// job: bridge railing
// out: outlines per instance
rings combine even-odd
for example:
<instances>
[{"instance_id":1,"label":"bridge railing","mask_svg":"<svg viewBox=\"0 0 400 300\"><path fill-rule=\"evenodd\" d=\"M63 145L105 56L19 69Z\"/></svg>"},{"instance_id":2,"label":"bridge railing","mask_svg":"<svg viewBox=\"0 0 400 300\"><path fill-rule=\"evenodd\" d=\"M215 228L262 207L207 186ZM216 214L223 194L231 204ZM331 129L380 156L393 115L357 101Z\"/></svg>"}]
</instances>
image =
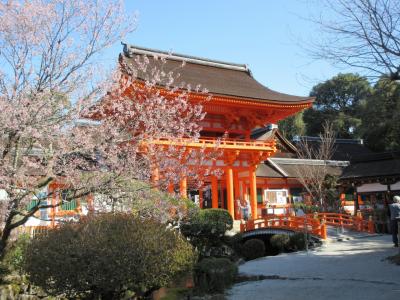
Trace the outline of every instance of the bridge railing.
<instances>
[{"instance_id":1,"label":"bridge railing","mask_svg":"<svg viewBox=\"0 0 400 300\"><path fill-rule=\"evenodd\" d=\"M371 233L375 233L375 226L374 222L370 216L369 219L363 219L361 215L354 216L345 214L333 213L316 213L307 216L317 219L323 219L327 225L338 227L348 228L349 229L358 231Z\"/></svg>"},{"instance_id":2,"label":"bridge railing","mask_svg":"<svg viewBox=\"0 0 400 300\"><path fill-rule=\"evenodd\" d=\"M258 229L263 228L275 228L286 229L295 231L300 232L306 232L320 237L323 239L327 239L326 225L324 221L317 218L310 217L306 215L301 217L293 216L276 215L274 216L265 216L267 217L247 221L241 224L241 232L249 231Z\"/></svg>"}]
</instances>

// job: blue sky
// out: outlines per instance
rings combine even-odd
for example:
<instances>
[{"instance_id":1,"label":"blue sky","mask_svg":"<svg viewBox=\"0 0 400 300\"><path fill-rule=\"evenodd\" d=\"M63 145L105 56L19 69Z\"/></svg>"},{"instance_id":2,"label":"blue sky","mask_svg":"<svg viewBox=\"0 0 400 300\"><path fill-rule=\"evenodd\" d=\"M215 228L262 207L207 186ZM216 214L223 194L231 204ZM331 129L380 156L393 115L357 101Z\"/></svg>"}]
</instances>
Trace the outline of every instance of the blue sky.
<instances>
[{"instance_id":1,"label":"blue sky","mask_svg":"<svg viewBox=\"0 0 400 300\"><path fill-rule=\"evenodd\" d=\"M169 0L126 0L126 7L129 12L137 11L139 15L137 29L126 38L126 42L140 46L191 55L232 62L248 64L257 80L268 87L281 92L298 95L308 95L312 86L333 76L340 72L350 71L336 68L326 62L313 60L301 46L309 43L313 37L318 35L318 31L315 25L306 19L318 14L321 9L317 1L297 0L203 0L199 1ZM120 45L116 45L108 53L107 60L116 60L118 54L122 49Z\"/></svg>"}]
</instances>

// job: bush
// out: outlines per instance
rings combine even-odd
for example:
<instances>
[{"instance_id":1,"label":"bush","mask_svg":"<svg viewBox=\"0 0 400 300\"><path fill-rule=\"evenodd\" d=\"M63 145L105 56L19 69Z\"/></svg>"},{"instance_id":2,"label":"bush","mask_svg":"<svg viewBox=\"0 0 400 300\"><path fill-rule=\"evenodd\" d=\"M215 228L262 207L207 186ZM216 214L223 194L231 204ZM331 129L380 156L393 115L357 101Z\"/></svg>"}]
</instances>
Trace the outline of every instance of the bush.
<instances>
[{"instance_id":1,"label":"bush","mask_svg":"<svg viewBox=\"0 0 400 300\"><path fill-rule=\"evenodd\" d=\"M271 246L279 250L279 252L282 252L286 250L284 249L288 249L289 245L290 238L288 235L282 234L276 234L272 236L270 240Z\"/></svg>"},{"instance_id":2,"label":"bush","mask_svg":"<svg viewBox=\"0 0 400 300\"><path fill-rule=\"evenodd\" d=\"M243 242L243 233L238 233L228 238L227 237L227 242L230 247L232 248L235 253L235 254L240 256L242 252Z\"/></svg>"},{"instance_id":3,"label":"bush","mask_svg":"<svg viewBox=\"0 0 400 300\"><path fill-rule=\"evenodd\" d=\"M293 250L295 251L300 250L304 250L306 245L305 234L303 233L296 233L291 236L290 235L289 247Z\"/></svg>"},{"instance_id":4,"label":"bush","mask_svg":"<svg viewBox=\"0 0 400 300\"><path fill-rule=\"evenodd\" d=\"M183 235L188 238L191 243L199 250L202 256L209 256L210 248L221 247L226 244L224 238L225 232L232 229L233 221L229 212L223 209L204 209L202 210L198 210L193 213L182 223L180 228Z\"/></svg>"},{"instance_id":5,"label":"bush","mask_svg":"<svg viewBox=\"0 0 400 300\"><path fill-rule=\"evenodd\" d=\"M226 258L205 258L198 263L195 267L195 274L194 278L195 286L198 291L202 293L208 293L223 292L225 288L229 287L234 281L237 275L238 271L238 267L232 262Z\"/></svg>"},{"instance_id":6,"label":"bush","mask_svg":"<svg viewBox=\"0 0 400 300\"><path fill-rule=\"evenodd\" d=\"M10 271L8 267L2 263L0 263L0 284L2 284L6 283L5 277L10 274Z\"/></svg>"},{"instance_id":7,"label":"bush","mask_svg":"<svg viewBox=\"0 0 400 300\"><path fill-rule=\"evenodd\" d=\"M21 234L23 235L19 235L17 240L12 243L10 247L7 251L4 259L4 263L9 267L11 271L15 271L19 273L20 275L23 271L23 264L27 248L29 244L30 240L29 235L25 234Z\"/></svg>"},{"instance_id":8,"label":"bush","mask_svg":"<svg viewBox=\"0 0 400 300\"><path fill-rule=\"evenodd\" d=\"M309 214L320 211L320 208L316 205L308 205L302 202L297 202L293 204L294 211L295 210L297 213L297 210L301 209L304 213Z\"/></svg>"},{"instance_id":9,"label":"bush","mask_svg":"<svg viewBox=\"0 0 400 300\"><path fill-rule=\"evenodd\" d=\"M133 292L137 295L144 295L160 287L168 284L175 276L192 269L196 257L191 245L176 232L157 222L135 218L131 215L121 214L115 215L105 214L83 220L79 223L67 224L58 229L50 231L47 236L41 236L35 239L28 245L24 267L32 283L43 288L46 292L52 295L64 294L69 298L90 297L108 299L118 299L129 292Z\"/></svg>"},{"instance_id":10,"label":"bush","mask_svg":"<svg viewBox=\"0 0 400 300\"><path fill-rule=\"evenodd\" d=\"M265 245L263 241L259 239L249 239L242 245L241 250L242 254L245 258L246 260L250 260L265 256Z\"/></svg>"}]
</instances>

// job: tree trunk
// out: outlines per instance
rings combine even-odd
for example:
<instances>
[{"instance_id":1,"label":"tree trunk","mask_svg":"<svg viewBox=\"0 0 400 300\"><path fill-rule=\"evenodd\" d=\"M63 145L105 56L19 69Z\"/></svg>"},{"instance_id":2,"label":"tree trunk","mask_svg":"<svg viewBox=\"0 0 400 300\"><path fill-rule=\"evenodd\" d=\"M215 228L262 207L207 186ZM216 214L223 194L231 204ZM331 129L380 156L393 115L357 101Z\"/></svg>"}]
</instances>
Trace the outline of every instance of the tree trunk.
<instances>
[{"instance_id":1,"label":"tree trunk","mask_svg":"<svg viewBox=\"0 0 400 300\"><path fill-rule=\"evenodd\" d=\"M11 225L14 223L12 223L15 216L15 213L12 212L11 211L7 217L3 230L1 231L0 246L0 261L2 261L5 255L6 248L8 244L8 243L12 230L15 228Z\"/></svg>"},{"instance_id":2,"label":"tree trunk","mask_svg":"<svg viewBox=\"0 0 400 300\"><path fill-rule=\"evenodd\" d=\"M5 226L2 232L0 242L0 261L2 261L4 259L6 247L7 247L9 238L12 230L7 226Z\"/></svg>"}]
</instances>

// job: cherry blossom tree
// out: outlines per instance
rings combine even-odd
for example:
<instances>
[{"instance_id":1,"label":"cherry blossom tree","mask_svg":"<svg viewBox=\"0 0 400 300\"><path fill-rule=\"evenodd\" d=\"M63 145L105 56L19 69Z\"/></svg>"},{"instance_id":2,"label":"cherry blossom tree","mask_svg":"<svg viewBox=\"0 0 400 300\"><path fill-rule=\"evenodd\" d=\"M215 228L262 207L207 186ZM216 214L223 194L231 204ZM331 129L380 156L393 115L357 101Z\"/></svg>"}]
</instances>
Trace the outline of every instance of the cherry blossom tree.
<instances>
[{"instance_id":1,"label":"cherry blossom tree","mask_svg":"<svg viewBox=\"0 0 400 300\"><path fill-rule=\"evenodd\" d=\"M155 59L159 64L150 66L147 57L137 57L130 66L120 63L116 71L111 72L100 70L100 57L104 49L119 41L135 28L135 18L125 14L123 1L111 0L100 1L92 0L13 0L0 2L0 126L0 189L4 194L1 203L1 219L0 258L3 255L12 231L22 225L40 209L60 205L59 197L53 197L60 191L54 190L41 191L55 182L68 189L67 202L91 194L110 196L114 199L128 198L133 188L125 189L129 182L136 180L149 181L154 171L158 172L158 180L153 182L161 187L178 182L180 176L198 174L182 161L191 160L197 166L203 158L201 150L192 152L173 143L174 139L198 139L200 130L199 122L204 116L201 104L193 105L188 102L188 92L184 93L173 86L175 74L163 71L164 58ZM154 141L168 138L172 143L161 148ZM27 206L33 198L40 199L28 211ZM137 78L138 73L146 74L146 78L138 83ZM159 87L164 87L161 94Z\"/></svg>"}]
</instances>

